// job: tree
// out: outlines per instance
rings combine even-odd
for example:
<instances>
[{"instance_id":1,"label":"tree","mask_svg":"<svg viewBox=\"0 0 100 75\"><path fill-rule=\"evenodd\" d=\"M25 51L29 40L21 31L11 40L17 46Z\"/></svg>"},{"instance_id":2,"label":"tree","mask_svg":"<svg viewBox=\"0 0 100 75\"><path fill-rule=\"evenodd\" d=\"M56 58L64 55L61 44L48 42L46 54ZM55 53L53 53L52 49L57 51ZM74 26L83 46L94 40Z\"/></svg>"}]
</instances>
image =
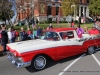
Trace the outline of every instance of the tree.
<instances>
[{"instance_id":1,"label":"tree","mask_svg":"<svg viewBox=\"0 0 100 75\"><path fill-rule=\"evenodd\" d=\"M1 20L6 22L6 20L8 20L11 26L13 24L11 23L10 20L14 15L14 12L12 10L12 3L11 3L7 0L0 0L0 18Z\"/></svg>"},{"instance_id":2,"label":"tree","mask_svg":"<svg viewBox=\"0 0 100 75\"><path fill-rule=\"evenodd\" d=\"M95 15L100 15L100 0L90 0L89 5L89 9L92 14L90 15L97 16Z\"/></svg>"},{"instance_id":3,"label":"tree","mask_svg":"<svg viewBox=\"0 0 100 75\"><path fill-rule=\"evenodd\" d=\"M77 6L77 2L79 1L75 0L62 0L62 7L63 15L66 16L70 15L74 12L74 8L78 7ZM72 5L75 5L73 8Z\"/></svg>"},{"instance_id":4,"label":"tree","mask_svg":"<svg viewBox=\"0 0 100 75\"><path fill-rule=\"evenodd\" d=\"M25 17L24 20L26 20L27 28L29 28L30 27L30 24L29 24L31 21L34 21L34 9L37 9L38 10L37 7L38 7L38 0L31 0L28 3L27 0L25 0L22 3L21 0L16 0L16 4L15 4L15 7L17 11L17 15L18 15L23 12L24 13L24 15L27 15ZM26 8L30 8L30 10L29 11L30 13L28 13ZM20 18L18 19L19 22L22 22L20 21ZM15 17L18 18L18 17ZM19 17L20 17L20 16Z\"/></svg>"}]
</instances>

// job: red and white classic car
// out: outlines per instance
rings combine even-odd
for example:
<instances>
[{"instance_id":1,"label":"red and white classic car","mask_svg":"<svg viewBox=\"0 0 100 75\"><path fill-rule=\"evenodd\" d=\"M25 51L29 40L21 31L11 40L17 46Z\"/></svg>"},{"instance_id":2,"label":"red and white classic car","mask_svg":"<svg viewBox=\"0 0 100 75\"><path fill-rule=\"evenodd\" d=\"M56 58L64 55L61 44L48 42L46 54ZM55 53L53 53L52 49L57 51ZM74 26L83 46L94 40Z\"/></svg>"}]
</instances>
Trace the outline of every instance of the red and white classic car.
<instances>
[{"instance_id":1,"label":"red and white classic car","mask_svg":"<svg viewBox=\"0 0 100 75\"><path fill-rule=\"evenodd\" d=\"M13 43L7 44L7 48L8 52L7 58L11 60L11 61L17 68L30 66L31 65L34 69L39 70L40 70L44 69L46 65L49 58L53 59L55 61L68 57L82 53L83 53L87 52L85 53L91 54L95 52L95 50L99 48L100 46L100 37L98 36L94 36L87 34L83 34L81 38L78 38L78 36L75 29L71 28L59 28L55 29L52 29L43 31L43 36L41 36L41 39L37 39L33 40L24 41Z\"/></svg>"}]
</instances>

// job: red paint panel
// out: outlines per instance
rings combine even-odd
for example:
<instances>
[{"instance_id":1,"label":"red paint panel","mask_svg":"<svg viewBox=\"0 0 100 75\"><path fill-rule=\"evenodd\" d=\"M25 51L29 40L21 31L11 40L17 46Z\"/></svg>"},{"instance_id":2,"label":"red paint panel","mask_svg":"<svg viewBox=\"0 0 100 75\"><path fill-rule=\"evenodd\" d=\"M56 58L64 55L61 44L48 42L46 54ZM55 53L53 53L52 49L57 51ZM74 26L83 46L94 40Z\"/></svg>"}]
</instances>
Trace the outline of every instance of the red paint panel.
<instances>
[{"instance_id":1,"label":"red paint panel","mask_svg":"<svg viewBox=\"0 0 100 75\"><path fill-rule=\"evenodd\" d=\"M85 41L83 45L86 50L89 46L95 46L96 45L95 42L96 44L96 39L92 40L94 39Z\"/></svg>"},{"instance_id":2,"label":"red paint panel","mask_svg":"<svg viewBox=\"0 0 100 75\"><path fill-rule=\"evenodd\" d=\"M31 61L34 57L35 56L39 54L44 54L50 56L53 60L57 59L54 57L57 57L57 48L46 48L48 49L38 50L30 52L26 52L26 53L19 54L19 56L23 58L24 62Z\"/></svg>"},{"instance_id":3,"label":"red paint panel","mask_svg":"<svg viewBox=\"0 0 100 75\"><path fill-rule=\"evenodd\" d=\"M30 52L19 54L19 57L22 57L24 61L24 62L31 61L34 57L35 56L39 54L45 54L49 56L54 60L56 61L57 60L71 56L76 55L80 53L84 52L84 50L83 46L79 46L75 45L76 46L62 46L50 48L45 49L41 50L38 50ZM80 50L77 49L82 49Z\"/></svg>"},{"instance_id":4,"label":"red paint panel","mask_svg":"<svg viewBox=\"0 0 100 75\"><path fill-rule=\"evenodd\" d=\"M97 39L92 40L94 39L90 40L88 40L84 42L82 46L81 45L77 45L63 46L48 48L39 50L35 50L33 51L20 54L18 54L18 57L22 57L22 58L24 61L25 62L31 61L34 57L35 56L39 54L44 54L49 56L54 60L56 61L57 60L71 56L76 55L81 53L86 52L86 51L88 47L94 45L92 46L100 44L100 39L99 38ZM7 49L13 53L14 55L15 50L13 50L9 47L7 45Z\"/></svg>"}]
</instances>

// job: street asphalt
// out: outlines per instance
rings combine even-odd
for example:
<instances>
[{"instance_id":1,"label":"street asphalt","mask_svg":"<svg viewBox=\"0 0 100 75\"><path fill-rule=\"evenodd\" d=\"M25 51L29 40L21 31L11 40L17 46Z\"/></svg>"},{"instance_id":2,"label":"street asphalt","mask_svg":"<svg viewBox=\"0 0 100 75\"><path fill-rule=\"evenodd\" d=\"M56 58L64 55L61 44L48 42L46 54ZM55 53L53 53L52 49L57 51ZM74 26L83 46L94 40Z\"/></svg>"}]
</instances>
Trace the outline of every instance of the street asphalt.
<instances>
[{"instance_id":1,"label":"street asphalt","mask_svg":"<svg viewBox=\"0 0 100 75\"><path fill-rule=\"evenodd\" d=\"M43 70L39 71L35 71L29 67L25 68L17 68L12 64L10 62L7 58L7 56L0 56L0 75L100 75L100 51L97 51L97 52L91 55L80 54L80 55L75 56L71 57L61 60L54 62L56 61L49 61L47 67Z\"/></svg>"}]
</instances>

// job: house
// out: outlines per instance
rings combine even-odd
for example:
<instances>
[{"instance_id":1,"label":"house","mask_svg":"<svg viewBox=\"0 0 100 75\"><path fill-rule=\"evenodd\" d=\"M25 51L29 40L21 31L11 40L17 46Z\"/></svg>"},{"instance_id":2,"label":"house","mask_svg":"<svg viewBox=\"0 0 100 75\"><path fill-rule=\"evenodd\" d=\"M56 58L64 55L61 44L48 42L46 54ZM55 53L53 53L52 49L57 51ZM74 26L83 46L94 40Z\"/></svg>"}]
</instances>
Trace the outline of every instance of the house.
<instances>
[{"instance_id":1,"label":"house","mask_svg":"<svg viewBox=\"0 0 100 75\"><path fill-rule=\"evenodd\" d=\"M46 21L47 20L52 21L56 21L58 17L60 17L60 21L63 21L65 17L64 17L62 13L61 4L62 0L16 0L16 3L18 7L17 11L18 15L17 19L21 21L25 19L26 18L30 18L30 16L32 20L33 17L39 21ZM75 9L74 12L74 18L73 16L74 20L77 20L79 16L83 17L84 16L89 17L89 7L88 9L89 0L78 0L79 2L79 9Z\"/></svg>"}]
</instances>

